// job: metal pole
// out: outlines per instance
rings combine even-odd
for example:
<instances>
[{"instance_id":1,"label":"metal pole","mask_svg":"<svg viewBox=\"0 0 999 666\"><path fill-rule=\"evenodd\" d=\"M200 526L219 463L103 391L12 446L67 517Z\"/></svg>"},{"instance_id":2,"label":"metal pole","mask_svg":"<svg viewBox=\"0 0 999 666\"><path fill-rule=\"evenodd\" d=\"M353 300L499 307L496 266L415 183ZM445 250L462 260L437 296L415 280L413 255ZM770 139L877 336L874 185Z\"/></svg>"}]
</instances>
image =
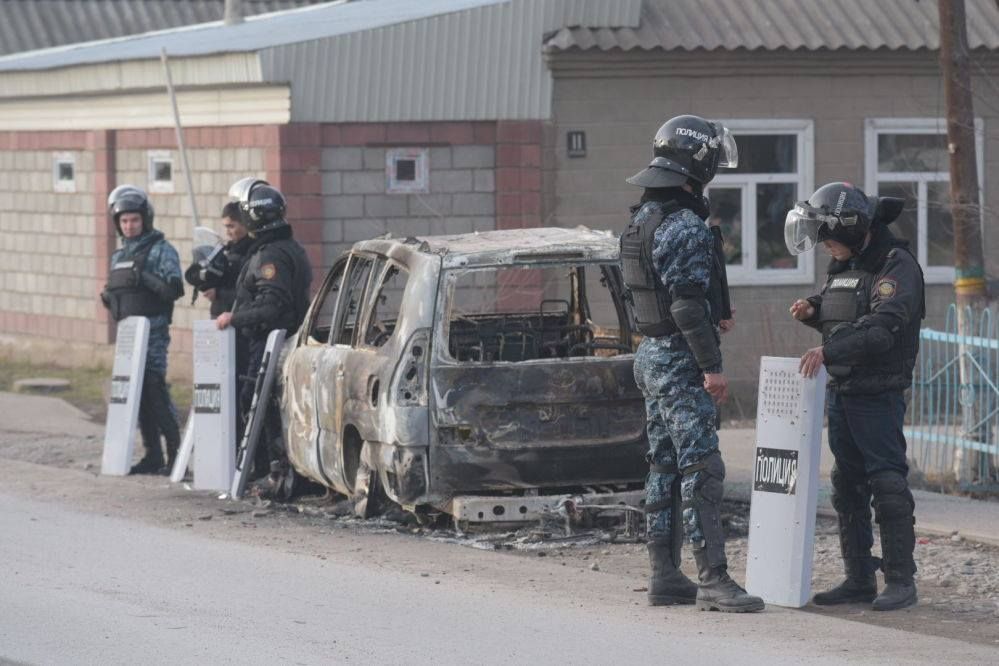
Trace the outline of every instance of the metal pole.
<instances>
[{"instance_id":1,"label":"metal pole","mask_svg":"<svg viewBox=\"0 0 999 666\"><path fill-rule=\"evenodd\" d=\"M187 187L192 214L194 227L200 226L193 186L192 178L187 155L176 97L166 51L164 47L161 51L161 60L164 69L168 93L170 98L172 107L176 136Z\"/></svg>"},{"instance_id":2,"label":"metal pole","mask_svg":"<svg viewBox=\"0 0 999 666\"><path fill-rule=\"evenodd\" d=\"M966 431L975 422L973 370L968 358L967 338L973 334L973 311L986 305L987 293L983 257L980 200L977 169L974 115L968 59L968 45L964 0L938 0L940 27L940 50L939 54L947 114L947 144L949 156L951 205L954 235L955 291L957 306L960 363L962 420ZM959 483L971 481L971 466L962 448L955 450L954 472ZM964 438L973 439L976 433L964 432Z\"/></svg>"}]
</instances>

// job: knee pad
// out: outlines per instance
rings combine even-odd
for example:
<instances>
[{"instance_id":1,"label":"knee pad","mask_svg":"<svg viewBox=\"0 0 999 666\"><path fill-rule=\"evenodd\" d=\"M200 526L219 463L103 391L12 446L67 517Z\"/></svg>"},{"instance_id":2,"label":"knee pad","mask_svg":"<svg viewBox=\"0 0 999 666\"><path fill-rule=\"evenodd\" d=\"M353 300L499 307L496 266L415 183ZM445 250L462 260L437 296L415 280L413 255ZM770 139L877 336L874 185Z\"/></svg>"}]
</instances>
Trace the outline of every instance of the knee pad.
<instances>
[{"instance_id":1,"label":"knee pad","mask_svg":"<svg viewBox=\"0 0 999 666\"><path fill-rule=\"evenodd\" d=\"M878 473L871 477L871 486L876 520L879 524L886 521L902 520L911 519L914 508L914 499L908 485L906 478L897 472L889 471Z\"/></svg>"},{"instance_id":2,"label":"knee pad","mask_svg":"<svg viewBox=\"0 0 999 666\"><path fill-rule=\"evenodd\" d=\"M834 509L840 514L849 514L867 512L871 497L871 492L866 482L846 475L838 467L834 465L831 475L832 495L831 499Z\"/></svg>"},{"instance_id":3,"label":"knee pad","mask_svg":"<svg viewBox=\"0 0 999 666\"><path fill-rule=\"evenodd\" d=\"M725 475L725 468L720 453L716 451L697 464L683 468L682 492L683 496L683 515L686 537L695 549L705 549L712 566L723 564L725 560L724 551L724 533L721 523L720 506L723 495L723 482Z\"/></svg>"}]
</instances>

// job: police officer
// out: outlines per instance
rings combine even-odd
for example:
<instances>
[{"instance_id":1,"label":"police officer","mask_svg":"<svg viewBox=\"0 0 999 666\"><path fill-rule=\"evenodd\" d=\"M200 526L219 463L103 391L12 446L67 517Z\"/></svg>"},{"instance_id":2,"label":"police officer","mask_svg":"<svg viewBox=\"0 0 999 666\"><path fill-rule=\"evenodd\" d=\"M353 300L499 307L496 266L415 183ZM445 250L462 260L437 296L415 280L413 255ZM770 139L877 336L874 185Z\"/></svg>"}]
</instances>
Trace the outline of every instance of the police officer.
<instances>
[{"instance_id":1,"label":"police officer","mask_svg":"<svg viewBox=\"0 0 999 666\"><path fill-rule=\"evenodd\" d=\"M729 318L720 244L705 223L709 211L702 190L720 168L737 166L736 143L726 127L691 114L671 118L658 131L653 142L654 158L649 167L627 180L631 184L645 188L640 203L632 208L632 221L621 237L622 266L638 330L645 336L636 354L634 374L646 400L650 471L646 484L646 505L651 569L648 596L651 605L696 603L700 609L740 612L763 610L763 600L749 595L728 576L720 512L725 468L718 448L716 403L727 399L727 381L722 373L718 326ZM699 585L695 585L679 571L679 557L683 535L691 545L698 569Z\"/></svg>"},{"instance_id":2,"label":"police officer","mask_svg":"<svg viewBox=\"0 0 999 666\"><path fill-rule=\"evenodd\" d=\"M130 316L143 316L149 319L150 331L139 411L139 425L146 454L130 471L134 474L168 473L181 443L176 415L166 382L167 356L170 339L169 328L175 301L183 295L179 257L174 247L165 240L163 233L153 228L154 210L144 190L130 185L122 185L113 190L108 199L109 214L123 245L113 253L108 280L100 297L116 322ZM167 456L165 465L160 441L161 435L165 441Z\"/></svg>"},{"instance_id":3,"label":"police officer","mask_svg":"<svg viewBox=\"0 0 999 666\"><path fill-rule=\"evenodd\" d=\"M887 226L898 216L904 203L902 199L869 197L849 183L834 182L821 187L805 202L798 203L786 216L785 240L792 255L808 251L821 241L831 256L826 283L820 295L795 301L789 309L794 318L822 332L822 346L808 350L800 361L802 374L811 378L824 363L829 374L828 409L829 444L835 460L831 480L847 580L831 590L814 595L814 603L822 605L873 601L873 610L892 610L916 604L914 549L914 499L908 487L906 445L902 430L905 411L904 390L910 385L918 348L920 323L925 314L924 285L921 268L905 241L895 237ZM880 527L883 562L871 556L873 538L870 508L873 500L875 518ZM880 563L887 585L879 596L875 572Z\"/></svg>"},{"instance_id":4,"label":"police officer","mask_svg":"<svg viewBox=\"0 0 999 666\"><path fill-rule=\"evenodd\" d=\"M232 311L221 313L217 319L218 329L231 325L249 341L248 377L255 377L261 364L270 330L285 329L290 336L299 328L309 305L309 290L312 279L310 263L302 246L293 239L292 228L285 218L286 204L284 195L265 181L246 177L230 187L230 197L239 205L241 217L253 240L248 252L248 258L237 279L235 301ZM264 453L270 458L269 473L257 486L261 495L284 499L289 498L292 492L294 475L289 465L282 435L276 392L272 392L272 398L264 410L264 435L267 447ZM243 414L247 412L252 402L254 381L245 381L241 388L240 401Z\"/></svg>"},{"instance_id":5,"label":"police officer","mask_svg":"<svg viewBox=\"0 0 999 666\"><path fill-rule=\"evenodd\" d=\"M224 312L230 311L235 302L236 282L243 265L248 257L248 252L253 241L242 221L238 202L227 202L222 211L222 223L228 238L223 250L224 263L221 267L221 273L216 275L206 274L205 268L197 261L191 264L185 272L185 280L210 301L210 315L214 319Z\"/></svg>"}]
</instances>

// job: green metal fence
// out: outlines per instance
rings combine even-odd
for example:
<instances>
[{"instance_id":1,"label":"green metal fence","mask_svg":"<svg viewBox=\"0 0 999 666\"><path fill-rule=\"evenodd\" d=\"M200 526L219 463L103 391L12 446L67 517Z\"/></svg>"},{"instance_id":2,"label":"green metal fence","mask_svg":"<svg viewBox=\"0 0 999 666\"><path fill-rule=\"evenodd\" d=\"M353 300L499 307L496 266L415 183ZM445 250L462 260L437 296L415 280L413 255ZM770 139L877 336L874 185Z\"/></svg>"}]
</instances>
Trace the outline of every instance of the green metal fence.
<instances>
[{"instance_id":1,"label":"green metal fence","mask_svg":"<svg viewBox=\"0 0 999 666\"><path fill-rule=\"evenodd\" d=\"M945 483L956 482L966 489L999 490L997 463L999 459L999 332L989 308L978 311L963 310L967 323L964 336L958 334L958 309L952 304L948 309L944 330L922 329L920 337L921 348L915 369L909 413L909 426L904 430L910 444L909 461L929 478Z\"/></svg>"}]
</instances>

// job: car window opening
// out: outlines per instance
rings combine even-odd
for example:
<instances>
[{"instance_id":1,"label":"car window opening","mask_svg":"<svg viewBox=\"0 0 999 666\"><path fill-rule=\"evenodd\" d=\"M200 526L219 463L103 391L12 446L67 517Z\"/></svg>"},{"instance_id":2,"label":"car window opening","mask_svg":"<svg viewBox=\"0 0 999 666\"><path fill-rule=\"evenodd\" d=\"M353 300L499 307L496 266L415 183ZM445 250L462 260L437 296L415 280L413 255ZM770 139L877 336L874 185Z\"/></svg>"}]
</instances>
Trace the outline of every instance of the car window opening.
<instances>
[{"instance_id":1,"label":"car window opening","mask_svg":"<svg viewBox=\"0 0 999 666\"><path fill-rule=\"evenodd\" d=\"M589 357L608 357L632 352L620 300L609 286L617 283L618 269L615 264L592 264L497 267L456 272L449 281L448 352L456 361L477 363L518 362L542 359Z\"/></svg>"}]
</instances>

